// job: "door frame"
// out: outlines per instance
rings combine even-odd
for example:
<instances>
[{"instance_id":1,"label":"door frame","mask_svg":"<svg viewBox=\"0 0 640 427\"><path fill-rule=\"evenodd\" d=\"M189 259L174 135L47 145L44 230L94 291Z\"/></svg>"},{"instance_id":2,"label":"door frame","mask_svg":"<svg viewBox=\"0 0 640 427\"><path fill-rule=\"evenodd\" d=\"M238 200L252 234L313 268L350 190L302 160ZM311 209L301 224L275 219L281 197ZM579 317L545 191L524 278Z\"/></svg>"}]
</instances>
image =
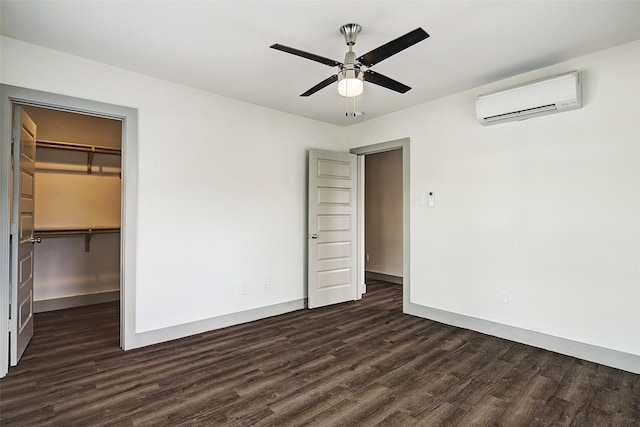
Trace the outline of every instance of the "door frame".
<instances>
[{"instance_id":1,"label":"door frame","mask_svg":"<svg viewBox=\"0 0 640 427\"><path fill-rule=\"evenodd\" d=\"M358 184L358 197L364 197L364 176L365 172L363 159L365 155L378 153L400 149L402 150L403 197L402 201L403 213L403 312L407 314L410 303L410 193L410 138L405 138L359 147L355 147L350 150L351 153L358 155L358 175L360 178ZM359 231L358 240L358 281L360 288L360 293L365 292L364 285L365 281L364 262L365 255L364 236L364 208L358 210L358 227Z\"/></svg>"},{"instance_id":2,"label":"door frame","mask_svg":"<svg viewBox=\"0 0 640 427\"><path fill-rule=\"evenodd\" d=\"M125 350L132 348L135 335L135 288L136 266L137 204L137 173L138 155L137 132L137 110L132 108L8 85L0 84L0 180L1 184L0 189L0 312L7 313L10 302L9 265L10 212L11 134L13 105L23 105L39 107L118 120L122 120L122 149L121 166L122 178L121 201L120 278L120 347ZM0 320L0 379L7 374L9 365L9 322L8 315L1 315Z\"/></svg>"}]
</instances>

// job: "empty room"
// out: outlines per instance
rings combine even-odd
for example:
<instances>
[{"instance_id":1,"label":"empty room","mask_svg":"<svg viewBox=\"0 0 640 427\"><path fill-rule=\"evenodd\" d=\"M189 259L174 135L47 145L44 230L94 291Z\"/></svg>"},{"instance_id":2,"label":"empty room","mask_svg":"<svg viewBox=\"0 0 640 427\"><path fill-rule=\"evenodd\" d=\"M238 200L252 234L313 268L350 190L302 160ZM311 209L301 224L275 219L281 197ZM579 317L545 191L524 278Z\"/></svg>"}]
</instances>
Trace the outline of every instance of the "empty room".
<instances>
[{"instance_id":1,"label":"empty room","mask_svg":"<svg viewBox=\"0 0 640 427\"><path fill-rule=\"evenodd\" d=\"M0 0L0 426L129 425L346 426L526 425L637 426L640 419L640 1L153 1Z\"/></svg>"}]
</instances>

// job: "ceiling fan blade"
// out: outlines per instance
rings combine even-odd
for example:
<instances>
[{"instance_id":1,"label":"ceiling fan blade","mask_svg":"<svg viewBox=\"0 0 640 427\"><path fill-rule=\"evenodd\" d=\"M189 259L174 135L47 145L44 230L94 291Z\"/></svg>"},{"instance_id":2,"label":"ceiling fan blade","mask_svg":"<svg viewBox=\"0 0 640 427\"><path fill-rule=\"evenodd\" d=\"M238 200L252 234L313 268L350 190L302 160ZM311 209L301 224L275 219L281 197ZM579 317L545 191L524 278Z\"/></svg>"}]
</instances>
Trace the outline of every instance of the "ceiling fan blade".
<instances>
[{"instance_id":1,"label":"ceiling fan blade","mask_svg":"<svg viewBox=\"0 0 640 427\"><path fill-rule=\"evenodd\" d=\"M410 32L379 47L361 56L357 59L360 63L368 67L370 67L384 60L409 47L429 37L429 34L425 32L422 28L418 28Z\"/></svg>"},{"instance_id":2,"label":"ceiling fan blade","mask_svg":"<svg viewBox=\"0 0 640 427\"><path fill-rule=\"evenodd\" d=\"M302 57L308 59L330 66L339 66L343 64L335 60L327 58L311 53L307 52L294 48L275 43L269 47L271 48Z\"/></svg>"},{"instance_id":3,"label":"ceiling fan blade","mask_svg":"<svg viewBox=\"0 0 640 427\"><path fill-rule=\"evenodd\" d=\"M364 77L365 81L378 85L397 92L401 93L405 93L412 88L397 81L383 75L375 72L371 70L364 71Z\"/></svg>"},{"instance_id":4,"label":"ceiling fan blade","mask_svg":"<svg viewBox=\"0 0 640 427\"><path fill-rule=\"evenodd\" d=\"M305 97L309 96L329 85L337 81L339 79L338 78L337 74L336 74L324 80L308 90L299 96Z\"/></svg>"}]
</instances>

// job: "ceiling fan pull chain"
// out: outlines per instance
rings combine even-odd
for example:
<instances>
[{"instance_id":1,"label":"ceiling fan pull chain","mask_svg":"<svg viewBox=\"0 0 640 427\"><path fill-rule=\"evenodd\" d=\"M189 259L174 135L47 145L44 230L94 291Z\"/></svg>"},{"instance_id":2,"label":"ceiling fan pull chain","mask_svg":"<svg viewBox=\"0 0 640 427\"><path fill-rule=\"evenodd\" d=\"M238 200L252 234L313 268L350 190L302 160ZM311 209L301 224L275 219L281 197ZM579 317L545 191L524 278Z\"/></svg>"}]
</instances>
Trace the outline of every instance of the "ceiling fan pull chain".
<instances>
[{"instance_id":1,"label":"ceiling fan pull chain","mask_svg":"<svg viewBox=\"0 0 640 427\"><path fill-rule=\"evenodd\" d=\"M353 108L351 112L349 112L349 98L345 98L345 117L349 117L350 116L355 117L355 97L350 98L353 99Z\"/></svg>"},{"instance_id":2,"label":"ceiling fan pull chain","mask_svg":"<svg viewBox=\"0 0 640 427\"><path fill-rule=\"evenodd\" d=\"M356 111L356 98L358 97L352 97L351 99L353 100L352 107L353 107L351 112L349 112L349 98L345 98L345 117L349 117L350 116L356 118L358 115Z\"/></svg>"}]
</instances>

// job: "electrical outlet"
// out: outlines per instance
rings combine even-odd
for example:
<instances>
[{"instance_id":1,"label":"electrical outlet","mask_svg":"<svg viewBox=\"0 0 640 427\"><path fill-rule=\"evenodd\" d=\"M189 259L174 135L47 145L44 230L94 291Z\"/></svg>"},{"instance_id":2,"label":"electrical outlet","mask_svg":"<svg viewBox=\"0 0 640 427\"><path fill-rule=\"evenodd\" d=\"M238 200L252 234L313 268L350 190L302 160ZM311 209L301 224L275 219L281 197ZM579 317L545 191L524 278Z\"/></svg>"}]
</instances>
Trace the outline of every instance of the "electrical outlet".
<instances>
[{"instance_id":1,"label":"electrical outlet","mask_svg":"<svg viewBox=\"0 0 640 427\"><path fill-rule=\"evenodd\" d=\"M269 290L269 285L268 283L264 283L264 287L263 288L265 292L268 292Z\"/></svg>"},{"instance_id":2,"label":"electrical outlet","mask_svg":"<svg viewBox=\"0 0 640 427\"><path fill-rule=\"evenodd\" d=\"M502 290L499 295L499 302L504 304L508 304L508 293L506 290Z\"/></svg>"},{"instance_id":3,"label":"electrical outlet","mask_svg":"<svg viewBox=\"0 0 640 427\"><path fill-rule=\"evenodd\" d=\"M240 288L240 294L245 295L243 294L247 294L247 284L245 283L243 283Z\"/></svg>"},{"instance_id":4,"label":"electrical outlet","mask_svg":"<svg viewBox=\"0 0 640 427\"><path fill-rule=\"evenodd\" d=\"M370 261L370 257L369 254L366 254L366 262L369 262Z\"/></svg>"}]
</instances>

